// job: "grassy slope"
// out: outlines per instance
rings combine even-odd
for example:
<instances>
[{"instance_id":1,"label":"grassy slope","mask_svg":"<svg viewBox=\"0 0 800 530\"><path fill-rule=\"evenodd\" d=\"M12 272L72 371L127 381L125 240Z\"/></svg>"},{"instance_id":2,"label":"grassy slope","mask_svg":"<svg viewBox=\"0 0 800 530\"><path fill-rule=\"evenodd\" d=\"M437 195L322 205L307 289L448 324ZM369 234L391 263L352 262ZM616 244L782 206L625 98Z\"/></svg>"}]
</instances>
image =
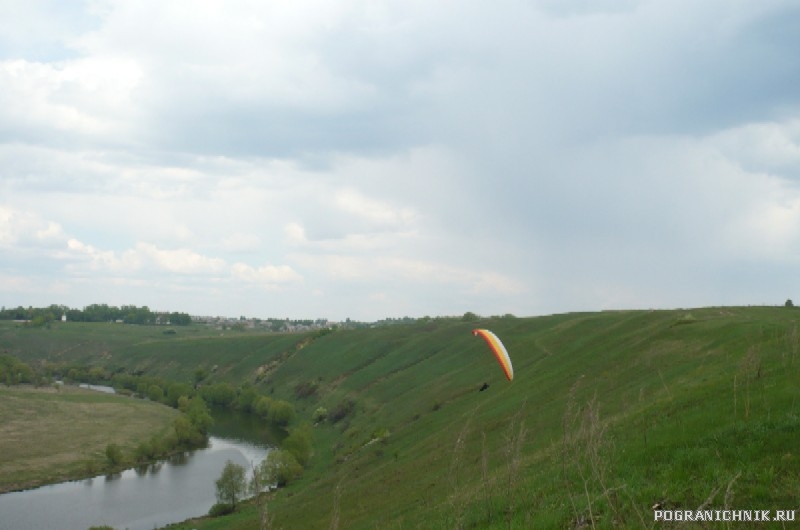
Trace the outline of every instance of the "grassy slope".
<instances>
[{"instance_id":1,"label":"grassy slope","mask_svg":"<svg viewBox=\"0 0 800 530\"><path fill-rule=\"evenodd\" d=\"M276 397L291 398L298 382L317 382L318 394L298 403L301 417L308 418L319 405L332 410L346 397L356 400L356 413L338 424L315 427L315 456L303 479L274 495L269 506L279 528L431 528L454 527L509 528L538 527L566 527L581 522L599 527L651 525L653 503L683 508L799 509L800 480L798 378L800 371L800 313L782 308L710 308L687 311L639 311L560 315L529 319L497 319L478 323L495 331L505 342L515 365L515 380L508 384L483 343L468 333L475 325L452 321L333 333L314 340L302 335L243 336L199 339L157 337L153 331L145 342L96 337L110 346L93 359L110 367L134 364L140 369L189 380L196 366L219 366L211 379L257 380ZM246 512L224 520L194 522L196 528L257 528L253 513ZM23 333L45 337L48 331L23 330L14 341L0 332L0 348L25 351ZM378 434L389 432L388 438L370 443ZM487 392L477 392L483 382L491 384ZM102 350L87 344L84 350Z\"/></svg>"},{"instance_id":2,"label":"grassy slope","mask_svg":"<svg viewBox=\"0 0 800 530\"><path fill-rule=\"evenodd\" d=\"M0 492L97 474L103 470L106 462L105 451L108 444L116 443L128 454L137 443L169 428L177 412L167 407L139 400L97 392L72 388L54 389L19 387L0 387L0 455Z\"/></svg>"}]
</instances>

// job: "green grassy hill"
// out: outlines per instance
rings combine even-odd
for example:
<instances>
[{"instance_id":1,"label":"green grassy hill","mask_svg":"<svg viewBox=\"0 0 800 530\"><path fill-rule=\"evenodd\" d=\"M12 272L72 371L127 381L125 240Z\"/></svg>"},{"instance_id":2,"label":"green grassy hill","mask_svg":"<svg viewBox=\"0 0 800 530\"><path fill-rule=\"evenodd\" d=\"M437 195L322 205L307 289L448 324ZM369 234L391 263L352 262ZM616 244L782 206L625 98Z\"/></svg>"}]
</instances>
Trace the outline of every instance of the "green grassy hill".
<instances>
[{"instance_id":1,"label":"green grassy hill","mask_svg":"<svg viewBox=\"0 0 800 530\"><path fill-rule=\"evenodd\" d=\"M55 324L49 329L0 328L0 348L24 359L73 359L188 381L198 366L209 369L209 382L252 382L275 397L295 402L300 422L309 421L316 408L351 412L340 421L319 423L314 429L314 456L302 479L275 493L269 504L276 528L597 528L653 526L653 504L680 509L800 509L800 335L798 310L760 307L572 314L533 318L499 318L470 323L438 318L408 325L310 335L231 335L212 337L187 329L167 338L155 328ZM515 380L508 383L483 341L470 335L474 327L490 328L502 338L514 362ZM191 522L194 528L259 528L254 509L227 518Z\"/></svg>"}]
</instances>

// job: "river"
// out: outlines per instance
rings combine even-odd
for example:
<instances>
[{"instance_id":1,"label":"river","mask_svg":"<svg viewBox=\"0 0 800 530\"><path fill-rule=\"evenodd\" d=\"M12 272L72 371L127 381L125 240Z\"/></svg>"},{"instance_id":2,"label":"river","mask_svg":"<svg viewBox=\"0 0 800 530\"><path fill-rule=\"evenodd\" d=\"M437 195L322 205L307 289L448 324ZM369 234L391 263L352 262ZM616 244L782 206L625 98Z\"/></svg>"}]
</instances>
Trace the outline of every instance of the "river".
<instances>
[{"instance_id":1,"label":"river","mask_svg":"<svg viewBox=\"0 0 800 530\"><path fill-rule=\"evenodd\" d=\"M257 465L265 458L269 445L254 427L258 424L249 418L215 414L222 425L213 429L208 448L188 452L140 470L127 470L118 474L62 483L19 492L0 495L0 530L39 530L43 529L86 530L92 526L108 525L117 529L148 530L206 514L216 500L215 482L220 476L228 459L243 466L249 471L252 465Z\"/></svg>"}]
</instances>

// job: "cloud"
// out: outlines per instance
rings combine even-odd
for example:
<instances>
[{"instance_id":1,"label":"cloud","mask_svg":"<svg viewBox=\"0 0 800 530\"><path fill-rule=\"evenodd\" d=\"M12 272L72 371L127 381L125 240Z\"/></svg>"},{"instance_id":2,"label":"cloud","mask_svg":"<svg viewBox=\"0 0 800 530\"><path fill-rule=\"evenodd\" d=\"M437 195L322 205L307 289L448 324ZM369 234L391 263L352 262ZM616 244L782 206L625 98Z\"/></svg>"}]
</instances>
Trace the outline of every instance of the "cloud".
<instances>
[{"instance_id":1,"label":"cloud","mask_svg":"<svg viewBox=\"0 0 800 530\"><path fill-rule=\"evenodd\" d=\"M352 189L338 191L334 196L334 204L343 212L357 216L366 222L377 225L382 225L395 227L408 225L413 221L414 213L408 208L397 209L386 203L369 198L357 191Z\"/></svg>"},{"instance_id":2,"label":"cloud","mask_svg":"<svg viewBox=\"0 0 800 530\"><path fill-rule=\"evenodd\" d=\"M274 286L286 283L296 282L302 280L301 276L289 266L277 266L267 265L258 267L254 267L241 263L236 263L231 268L232 277L246 282L258 284L265 286Z\"/></svg>"},{"instance_id":3,"label":"cloud","mask_svg":"<svg viewBox=\"0 0 800 530\"><path fill-rule=\"evenodd\" d=\"M22 211L6 206L0 205L0 247L11 248L20 247L51 247L62 243L66 237L61 226L57 223L41 218L36 212Z\"/></svg>"},{"instance_id":4,"label":"cloud","mask_svg":"<svg viewBox=\"0 0 800 530\"><path fill-rule=\"evenodd\" d=\"M736 160L749 171L760 171L783 175L792 179L800 179L800 119L794 118L786 121L756 122L718 132L711 137L711 141L725 156Z\"/></svg>"},{"instance_id":5,"label":"cloud","mask_svg":"<svg viewBox=\"0 0 800 530\"><path fill-rule=\"evenodd\" d=\"M14 6L0 24L0 269L14 296L48 303L46 285L69 302L139 303L209 313L380 318L404 314L535 313L580 309L752 302L754 297L785 299L800 242L800 101L794 89L800 79L798 8L792 2L589 1L477 4L298 0L290 3L101 0L78 6L43 1ZM282 296L253 296L254 288L279 291Z\"/></svg>"}]
</instances>

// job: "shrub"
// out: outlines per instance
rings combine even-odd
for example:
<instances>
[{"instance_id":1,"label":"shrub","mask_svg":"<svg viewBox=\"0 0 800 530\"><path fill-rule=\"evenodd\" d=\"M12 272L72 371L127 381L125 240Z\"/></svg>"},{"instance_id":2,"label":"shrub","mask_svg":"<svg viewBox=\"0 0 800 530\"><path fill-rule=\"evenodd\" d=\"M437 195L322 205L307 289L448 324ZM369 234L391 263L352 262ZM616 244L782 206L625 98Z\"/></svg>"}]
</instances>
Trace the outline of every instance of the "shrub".
<instances>
[{"instance_id":1,"label":"shrub","mask_svg":"<svg viewBox=\"0 0 800 530\"><path fill-rule=\"evenodd\" d=\"M312 454L312 433L310 427L304 426L305 427L292 429L289 435L283 441L282 446L285 450L290 452L301 466L305 467Z\"/></svg>"},{"instance_id":2,"label":"shrub","mask_svg":"<svg viewBox=\"0 0 800 530\"><path fill-rule=\"evenodd\" d=\"M347 398L337 405L329 414L329 418L332 423L336 423L340 421L346 417L354 412L355 408L355 402L352 398Z\"/></svg>"},{"instance_id":3,"label":"shrub","mask_svg":"<svg viewBox=\"0 0 800 530\"><path fill-rule=\"evenodd\" d=\"M268 419L272 424L283 427L287 426L295 417L295 410L292 404L283 400L272 400L269 407L268 414Z\"/></svg>"},{"instance_id":4,"label":"shrub","mask_svg":"<svg viewBox=\"0 0 800 530\"><path fill-rule=\"evenodd\" d=\"M262 463L259 470L262 477L262 483L271 484L282 487L302 475L303 469L292 453L286 450L278 449L270 450L266 458Z\"/></svg>"},{"instance_id":5,"label":"shrub","mask_svg":"<svg viewBox=\"0 0 800 530\"><path fill-rule=\"evenodd\" d=\"M224 503L215 503L209 511L208 515L211 517L217 517L227 515L234 512L234 507L232 504Z\"/></svg>"},{"instance_id":6,"label":"shrub","mask_svg":"<svg viewBox=\"0 0 800 530\"><path fill-rule=\"evenodd\" d=\"M294 389L295 396L300 399L308 398L312 396L317 392L318 388L318 384L314 382L303 382L296 385Z\"/></svg>"},{"instance_id":7,"label":"shrub","mask_svg":"<svg viewBox=\"0 0 800 530\"><path fill-rule=\"evenodd\" d=\"M314 412L312 416L312 420L315 424L323 421L328 417L328 412L326 408L322 407L318 407Z\"/></svg>"},{"instance_id":8,"label":"shrub","mask_svg":"<svg viewBox=\"0 0 800 530\"><path fill-rule=\"evenodd\" d=\"M122 450L119 445L113 443L109 443L106 448L105 453L109 467L116 467L121 463L123 459L123 455Z\"/></svg>"}]
</instances>

